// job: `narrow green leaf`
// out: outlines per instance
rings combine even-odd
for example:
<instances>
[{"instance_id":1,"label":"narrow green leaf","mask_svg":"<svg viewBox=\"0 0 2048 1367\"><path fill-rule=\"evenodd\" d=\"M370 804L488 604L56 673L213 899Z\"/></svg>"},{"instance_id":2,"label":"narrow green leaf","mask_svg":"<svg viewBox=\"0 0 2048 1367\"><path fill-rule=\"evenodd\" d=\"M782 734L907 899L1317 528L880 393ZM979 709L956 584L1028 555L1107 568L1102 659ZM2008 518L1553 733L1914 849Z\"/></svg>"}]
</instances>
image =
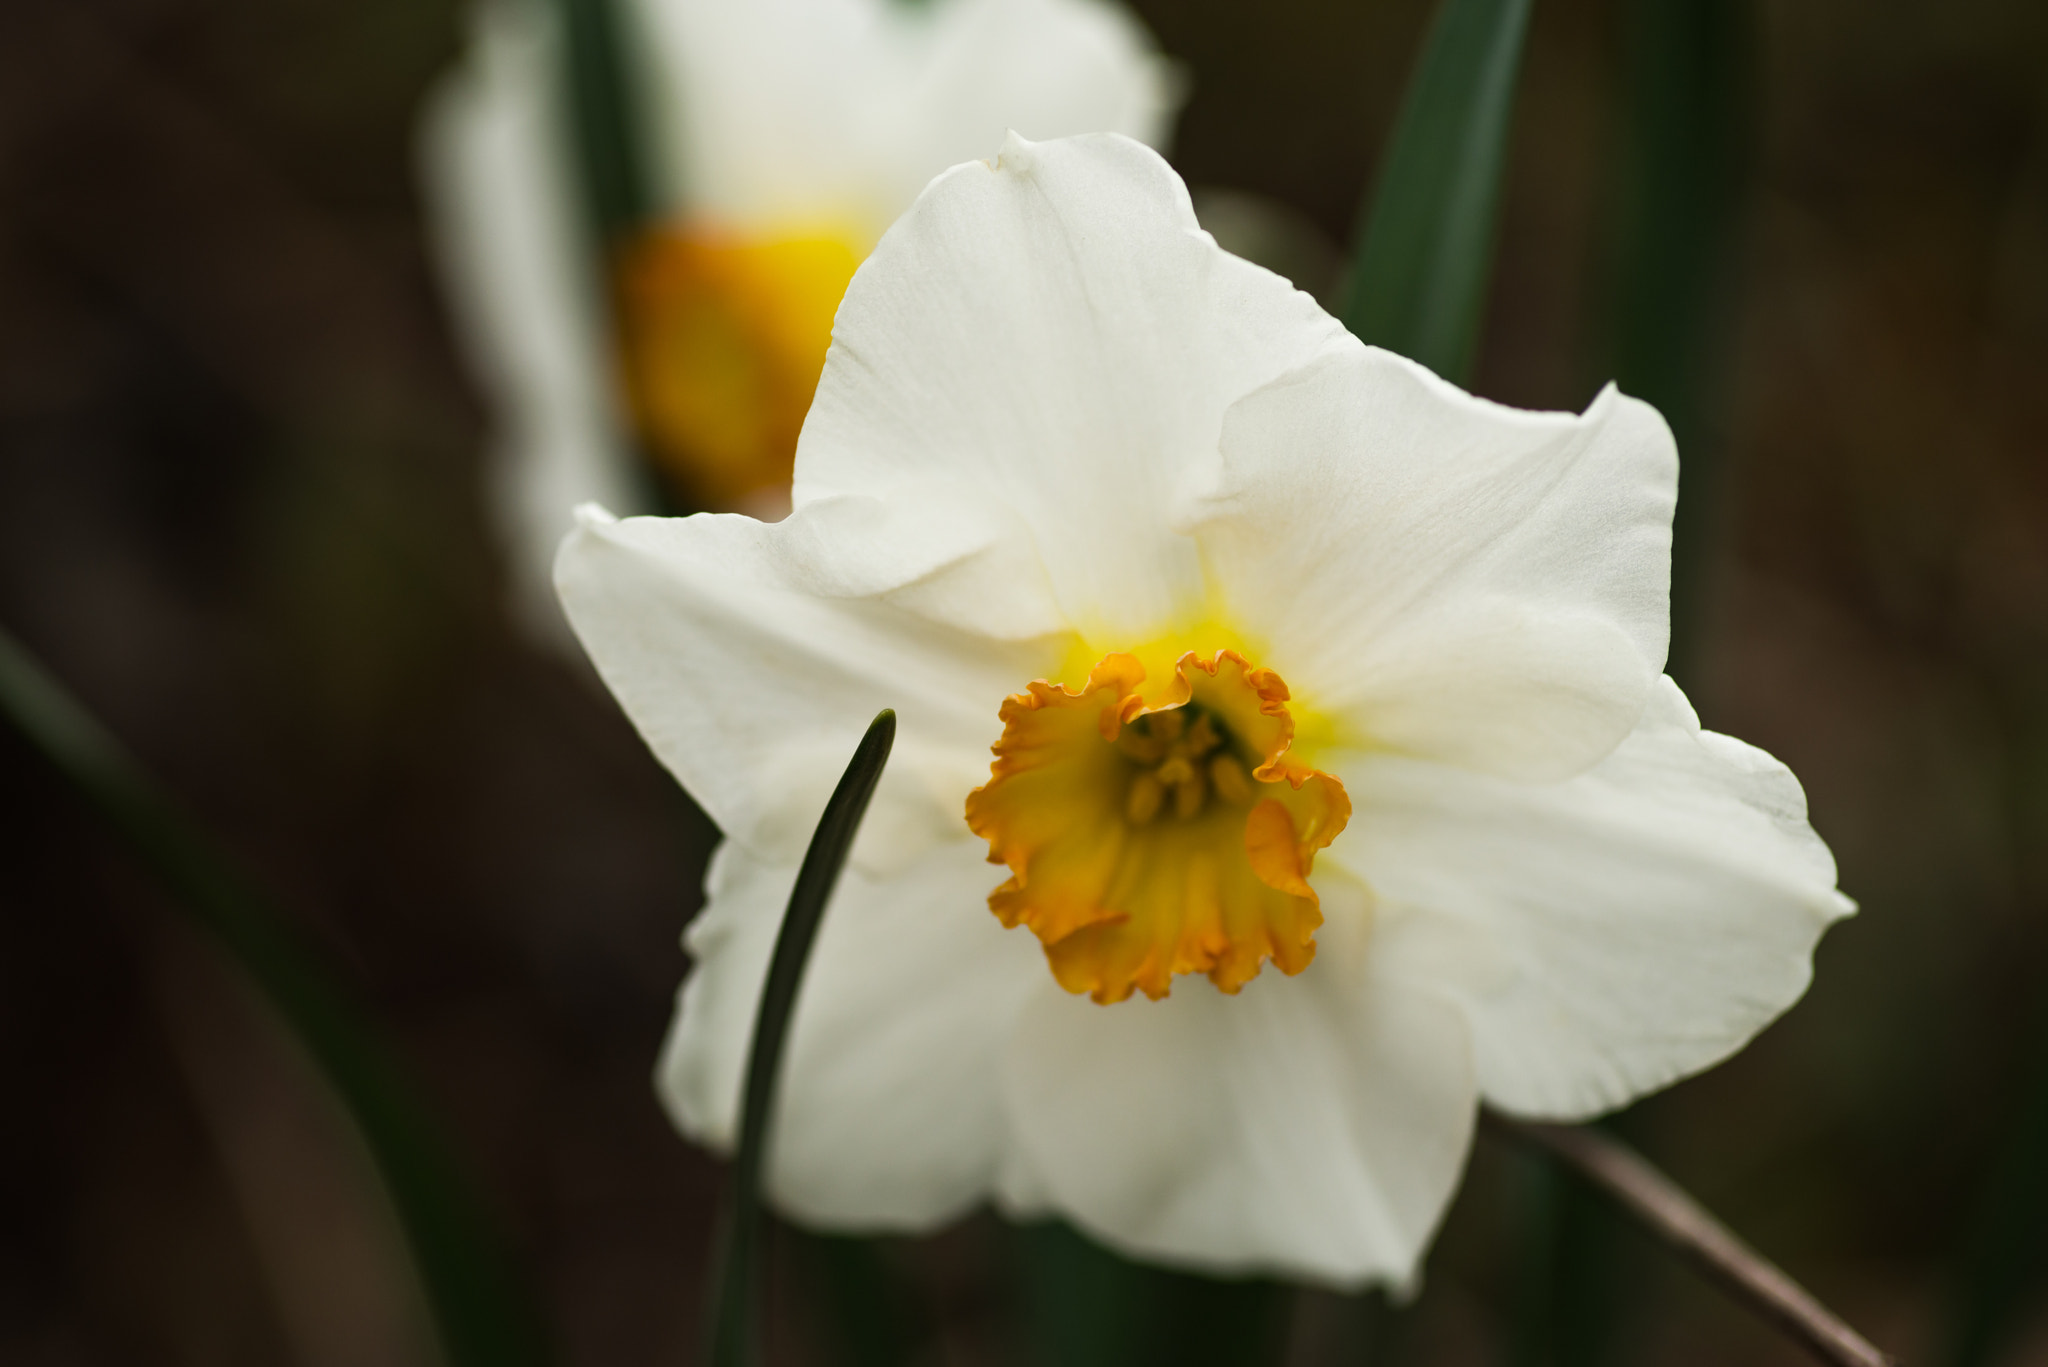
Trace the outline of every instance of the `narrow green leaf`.
<instances>
[{"instance_id":1,"label":"narrow green leaf","mask_svg":"<svg viewBox=\"0 0 2048 1367\"><path fill-rule=\"evenodd\" d=\"M554 0L562 23L572 139L593 243L600 255L622 236L643 225L655 211L653 177L641 129L646 125L627 62L617 0Z\"/></svg>"},{"instance_id":2,"label":"narrow green leaf","mask_svg":"<svg viewBox=\"0 0 2048 1367\"><path fill-rule=\"evenodd\" d=\"M409 1247L446 1359L454 1367L528 1367L546 1360L545 1344L499 1243L417 1098L358 1010L268 903L227 864L106 731L8 634L0 630L0 710L107 819L196 922L216 939L252 980L317 1067L356 1126L383 1182Z\"/></svg>"},{"instance_id":3,"label":"narrow green leaf","mask_svg":"<svg viewBox=\"0 0 2048 1367\"><path fill-rule=\"evenodd\" d=\"M1644 1263L1619 1212L1544 1152L1516 1153L1511 1160L1519 1178L1517 1293L1513 1316L1509 1361L1516 1367L1546 1367L1550 1364L1597 1367L1618 1361L1619 1335L1628 1311L1641 1296Z\"/></svg>"},{"instance_id":4,"label":"narrow green leaf","mask_svg":"<svg viewBox=\"0 0 2048 1367\"><path fill-rule=\"evenodd\" d=\"M1746 88L1752 18L1747 0L1631 0L1626 12L1627 64L1619 181L1612 375L1624 390L1655 405L1669 422L1681 453L1681 491L1673 531L1671 675L1689 684L1702 604L1706 555L1718 504L1724 440L1717 418L1731 312L1734 231L1750 162Z\"/></svg>"},{"instance_id":5,"label":"narrow green leaf","mask_svg":"<svg viewBox=\"0 0 2048 1367\"><path fill-rule=\"evenodd\" d=\"M711 1367L749 1367L759 1360L756 1304L763 1214L760 1189L774 1095L786 1040L803 974L825 908L891 750L896 728L895 712L884 709L872 722L825 808L798 873L770 961L754 1031L745 1082L731 1206L724 1225L712 1315L709 1360Z\"/></svg>"},{"instance_id":6,"label":"narrow green leaf","mask_svg":"<svg viewBox=\"0 0 2048 1367\"><path fill-rule=\"evenodd\" d=\"M1456 381L1466 380L1475 351L1491 269L1499 197L1530 0L1443 0L1395 124L1338 315L1361 340L1399 352Z\"/></svg>"},{"instance_id":7,"label":"narrow green leaf","mask_svg":"<svg viewBox=\"0 0 2048 1367\"><path fill-rule=\"evenodd\" d=\"M1712 416L1727 307L1731 243L1746 162L1743 90L1749 16L1747 0L1628 0L1622 11L1626 60L1621 85L1613 173L1618 214L1613 250L1611 375L1626 392L1653 403L1671 423L1682 459L1682 490L1675 518L1669 672L1685 683L1692 668L1721 443ZM1646 1263L1637 1255L1638 1236L1606 1201L1540 1153L1529 1183L1538 1216L1529 1223L1522 1269L1529 1291L1517 1322L1520 1362L1568 1362L1593 1367L1620 1360L1641 1303ZM1639 1108L1606 1121L1603 1127L1642 1147L1650 1134L1645 1112Z\"/></svg>"},{"instance_id":8,"label":"narrow green leaf","mask_svg":"<svg viewBox=\"0 0 2048 1367\"><path fill-rule=\"evenodd\" d=\"M562 86L566 96L567 136L574 182L581 195L581 251L586 293L595 316L603 321L603 361L616 377L624 374L618 311L622 305L614 269L616 252L662 212L644 92L636 87L622 0L547 0L559 24ZM629 422L617 434L613 462L625 475L638 511L677 515L693 510L674 506L672 487L659 476L658 464L645 446L646 437Z\"/></svg>"}]
</instances>

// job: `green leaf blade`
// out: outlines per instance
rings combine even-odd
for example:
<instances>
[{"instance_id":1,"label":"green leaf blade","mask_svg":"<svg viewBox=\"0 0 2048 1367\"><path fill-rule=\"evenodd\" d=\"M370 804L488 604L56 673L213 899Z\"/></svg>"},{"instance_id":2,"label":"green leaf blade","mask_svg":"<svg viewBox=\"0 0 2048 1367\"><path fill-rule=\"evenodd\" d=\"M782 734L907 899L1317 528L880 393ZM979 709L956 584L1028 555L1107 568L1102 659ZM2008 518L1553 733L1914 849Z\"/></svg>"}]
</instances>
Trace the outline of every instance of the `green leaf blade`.
<instances>
[{"instance_id":1,"label":"green leaf blade","mask_svg":"<svg viewBox=\"0 0 2048 1367\"><path fill-rule=\"evenodd\" d=\"M1454 381L1465 381L1474 358L1491 270L1501 184L1531 0L1444 0L1393 129L1339 313L1348 328L1363 340L1409 356Z\"/></svg>"},{"instance_id":2,"label":"green leaf blade","mask_svg":"<svg viewBox=\"0 0 2048 1367\"><path fill-rule=\"evenodd\" d=\"M1618 157L1612 376L1624 391L1654 405L1669 423L1681 454L1680 495L1673 526L1672 629L1666 671L1683 686L1693 686L1709 577L1708 561L1720 522L1726 459L1726 386L1737 286L1739 228L1754 158L1753 76L1756 19L1751 4L1737 0L1633 0L1624 10L1629 61L1620 124L1626 139Z\"/></svg>"},{"instance_id":3,"label":"green leaf blade","mask_svg":"<svg viewBox=\"0 0 2048 1367\"><path fill-rule=\"evenodd\" d=\"M568 112L575 167L584 199L585 218L600 254L654 218L657 208L649 148L645 145L643 95L635 88L627 56L625 18L614 0L554 0L562 27Z\"/></svg>"},{"instance_id":4,"label":"green leaf blade","mask_svg":"<svg viewBox=\"0 0 2048 1367\"><path fill-rule=\"evenodd\" d=\"M180 907L236 961L320 1072L364 1142L400 1226L443 1354L450 1367L536 1367L548 1359L547 1343L506 1253L414 1088L361 1012L279 913L222 857L101 724L12 636L0 630L0 714L4 714L129 844Z\"/></svg>"},{"instance_id":5,"label":"green leaf blade","mask_svg":"<svg viewBox=\"0 0 2048 1367\"><path fill-rule=\"evenodd\" d=\"M763 1222L761 1186L773 1101L787 1035L805 968L826 907L893 746L897 717L885 708L872 722L823 812L797 876L770 961L749 1054L734 1175L733 1201L723 1229L708 1359L712 1367L748 1367L759 1360L756 1310L759 1252Z\"/></svg>"}]
</instances>

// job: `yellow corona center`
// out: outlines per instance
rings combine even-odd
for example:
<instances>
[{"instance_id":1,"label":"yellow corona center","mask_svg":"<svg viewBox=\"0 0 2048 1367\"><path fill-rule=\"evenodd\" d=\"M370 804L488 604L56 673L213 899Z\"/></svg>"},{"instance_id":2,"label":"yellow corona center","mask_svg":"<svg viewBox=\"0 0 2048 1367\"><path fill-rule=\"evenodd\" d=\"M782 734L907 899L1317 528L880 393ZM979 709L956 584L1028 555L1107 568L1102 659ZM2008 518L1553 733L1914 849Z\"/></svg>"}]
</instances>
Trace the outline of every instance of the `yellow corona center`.
<instances>
[{"instance_id":1,"label":"yellow corona center","mask_svg":"<svg viewBox=\"0 0 2048 1367\"><path fill-rule=\"evenodd\" d=\"M837 308L861 255L852 233L819 231L767 238L745 236L697 224L652 230L627 245L618 259L618 317L627 386L637 426L650 453L686 502L717 507L732 507L763 491L780 491L790 482L796 440L821 373Z\"/></svg>"},{"instance_id":2,"label":"yellow corona center","mask_svg":"<svg viewBox=\"0 0 2048 1367\"><path fill-rule=\"evenodd\" d=\"M1026 925L1038 936L1061 986L1107 1004L1137 991L1162 999L1177 974L1204 972L1223 992L1234 993L1270 959L1285 974L1299 973L1312 960L1322 913L1307 879L1316 851L1328 846L1349 820L1350 802L1340 782L1288 755L1295 731L1285 682L1232 650L1181 655L1162 689L1140 693L1147 671L1132 654L1110 654L1095 665L1079 692L1040 680L1004 702L990 781L967 798L967 823L990 844L990 861L1007 865L1013 876L990 896L990 907L1006 926Z\"/></svg>"}]
</instances>

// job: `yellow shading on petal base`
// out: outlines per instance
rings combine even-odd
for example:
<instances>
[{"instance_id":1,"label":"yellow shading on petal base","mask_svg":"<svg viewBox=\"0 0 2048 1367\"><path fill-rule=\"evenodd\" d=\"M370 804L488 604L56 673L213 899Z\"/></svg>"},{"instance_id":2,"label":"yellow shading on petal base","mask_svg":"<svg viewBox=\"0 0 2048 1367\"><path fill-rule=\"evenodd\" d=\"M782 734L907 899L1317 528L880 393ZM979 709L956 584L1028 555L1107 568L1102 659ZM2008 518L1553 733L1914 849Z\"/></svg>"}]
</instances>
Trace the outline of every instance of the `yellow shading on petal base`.
<instances>
[{"instance_id":1,"label":"yellow shading on petal base","mask_svg":"<svg viewBox=\"0 0 2048 1367\"><path fill-rule=\"evenodd\" d=\"M1349 821L1350 801L1338 780L1289 757L1294 730L1284 681L1228 649L1205 658L1188 651L1148 700L1145 667L1131 654L1102 657L1079 692L1039 680L1004 702L990 781L967 798L967 823L1013 875L988 901L1005 926L1027 925L1043 943L1053 975L1066 989L1111 1004L1137 991L1162 999L1177 974L1201 972L1226 993L1235 993L1269 959L1285 973L1296 974L1312 960L1321 913L1308 877L1316 851L1327 846Z\"/></svg>"},{"instance_id":2,"label":"yellow shading on petal base","mask_svg":"<svg viewBox=\"0 0 2048 1367\"><path fill-rule=\"evenodd\" d=\"M822 370L838 305L862 254L850 233L814 232L764 239L689 224L652 230L629 243L617 258L618 318L627 384L637 426L653 457L687 501L714 507L732 507L759 491L784 489L790 481L795 444Z\"/></svg>"}]
</instances>

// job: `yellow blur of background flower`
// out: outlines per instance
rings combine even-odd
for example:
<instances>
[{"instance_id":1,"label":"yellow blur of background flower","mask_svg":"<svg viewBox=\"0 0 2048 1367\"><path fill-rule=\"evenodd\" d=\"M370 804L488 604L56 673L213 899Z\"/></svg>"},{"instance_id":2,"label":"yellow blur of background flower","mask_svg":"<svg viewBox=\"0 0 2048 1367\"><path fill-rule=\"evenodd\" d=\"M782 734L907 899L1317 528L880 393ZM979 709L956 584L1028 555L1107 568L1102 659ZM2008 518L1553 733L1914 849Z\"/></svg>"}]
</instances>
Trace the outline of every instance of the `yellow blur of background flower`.
<instances>
[{"instance_id":1,"label":"yellow blur of background flower","mask_svg":"<svg viewBox=\"0 0 2048 1367\"><path fill-rule=\"evenodd\" d=\"M856 232L825 229L763 239L709 225L652 230L621 253L618 268L620 348L636 429L685 500L717 507L774 503L788 483L796 440L822 367L837 306L862 254Z\"/></svg>"},{"instance_id":2,"label":"yellow blur of background flower","mask_svg":"<svg viewBox=\"0 0 2048 1367\"><path fill-rule=\"evenodd\" d=\"M1162 147L1180 97L1178 74L1131 15L1101 0L621 0L614 10L626 91L655 204L648 222L608 243L596 243L581 205L564 30L558 10L535 0L493 0L477 9L471 51L428 111L422 147L424 180L455 325L491 409L496 451L493 506L525 610L550 634L560 630L547 570L577 502L638 508L658 486L672 505L777 514L786 507L793 454L847 283L883 231L940 170L984 154L1011 128L1036 138L1114 130Z\"/></svg>"}]
</instances>

